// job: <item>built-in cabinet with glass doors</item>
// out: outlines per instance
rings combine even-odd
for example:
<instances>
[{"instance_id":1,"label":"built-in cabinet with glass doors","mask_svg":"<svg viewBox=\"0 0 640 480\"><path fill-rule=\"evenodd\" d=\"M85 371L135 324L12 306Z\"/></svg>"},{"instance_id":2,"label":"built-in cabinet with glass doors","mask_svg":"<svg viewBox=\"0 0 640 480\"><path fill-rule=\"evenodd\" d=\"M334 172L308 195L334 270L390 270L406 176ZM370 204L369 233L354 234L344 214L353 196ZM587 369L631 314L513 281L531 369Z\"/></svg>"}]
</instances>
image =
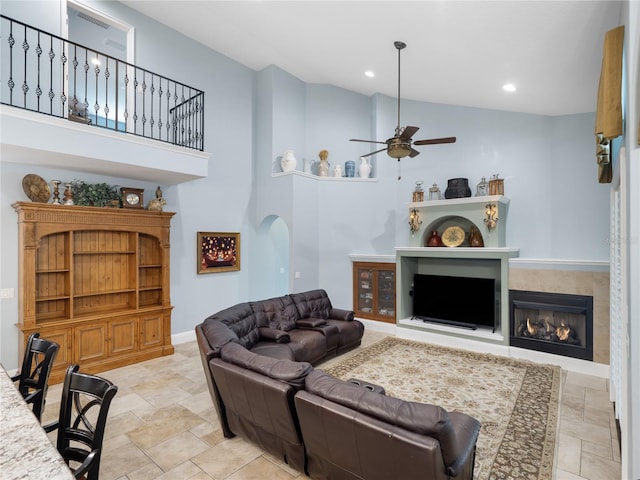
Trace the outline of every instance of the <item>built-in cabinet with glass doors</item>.
<instances>
[{"instance_id":1,"label":"built-in cabinet with glass doors","mask_svg":"<svg viewBox=\"0 0 640 480\"><path fill-rule=\"evenodd\" d=\"M391 323L396 323L396 306L395 263L353 262L353 289L354 309L356 316L363 318Z\"/></svg>"}]
</instances>

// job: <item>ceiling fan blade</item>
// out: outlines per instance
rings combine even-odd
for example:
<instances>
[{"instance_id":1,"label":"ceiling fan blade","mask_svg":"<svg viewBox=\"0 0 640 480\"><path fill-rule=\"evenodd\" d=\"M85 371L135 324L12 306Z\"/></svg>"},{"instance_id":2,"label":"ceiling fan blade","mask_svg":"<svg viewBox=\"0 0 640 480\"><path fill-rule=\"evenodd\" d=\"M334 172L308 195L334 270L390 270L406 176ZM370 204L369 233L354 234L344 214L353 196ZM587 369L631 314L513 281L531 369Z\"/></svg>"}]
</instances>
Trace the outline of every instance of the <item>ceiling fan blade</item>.
<instances>
[{"instance_id":1,"label":"ceiling fan blade","mask_svg":"<svg viewBox=\"0 0 640 480\"><path fill-rule=\"evenodd\" d=\"M415 133L419 130L419 127L412 126L408 126L406 127L405 127L402 133L399 137L400 139L405 140L410 140Z\"/></svg>"},{"instance_id":2,"label":"ceiling fan blade","mask_svg":"<svg viewBox=\"0 0 640 480\"><path fill-rule=\"evenodd\" d=\"M386 150L388 149L384 148L382 149L368 153L369 154L362 155L359 157L367 157Z\"/></svg>"},{"instance_id":3,"label":"ceiling fan blade","mask_svg":"<svg viewBox=\"0 0 640 480\"><path fill-rule=\"evenodd\" d=\"M351 141L355 141L360 142L373 143L386 144L386 142L380 141L369 140L353 139L348 140Z\"/></svg>"},{"instance_id":4,"label":"ceiling fan blade","mask_svg":"<svg viewBox=\"0 0 640 480\"><path fill-rule=\"evenodd\" d=\"M420 152L412 148L409 154L409 157L412 158L420 154Z\"/></svg>"},{"instance_id":5,"label":"ceiling fan blade","mask_svg":"<svg viewBox=\"0 0 640 480\"><path fill-rule=\"evenodd\" d=\"M456 137L444 137L446 138L442 138L423 140L419 140L412 143L415 145L429 145L438 144L449 143L453 143L456 141Z\"/></svg>"}]
</instances>

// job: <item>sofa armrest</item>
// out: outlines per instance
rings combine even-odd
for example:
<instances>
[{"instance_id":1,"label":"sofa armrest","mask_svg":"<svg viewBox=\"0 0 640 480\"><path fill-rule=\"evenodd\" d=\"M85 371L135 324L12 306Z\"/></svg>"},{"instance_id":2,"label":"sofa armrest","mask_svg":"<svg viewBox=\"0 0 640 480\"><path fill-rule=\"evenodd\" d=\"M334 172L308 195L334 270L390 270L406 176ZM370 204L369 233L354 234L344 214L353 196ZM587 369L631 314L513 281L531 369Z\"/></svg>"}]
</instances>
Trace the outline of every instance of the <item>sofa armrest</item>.
<instances>
[{"instance_id":1,"label":"sofa armrest","mask_svg":"<svg viewBox=\"0 0 640 480\"><path fill-rule=\"evenodd\" d=\"M454 459L447 467L448 474L452 477L457 477L461 472L466 464L473 463L473 457L475 454L476 445L481 425L478 420L461 412L454 411L449 414L455 433L452 444L443 446L441 441L441 445L444 454L445 447L451 452L450 456Z\"/></svg>"},{"instance_id":2,"label":"sofa armrest","mask_svg":"<svg viewBox=\"0 0 640 480\"><path fill-rule=\"evenodd\" d=\"M354 321L354 315L355 315L354 311L336 308L332 308L330 312L330 318L338 320L350 321Z\"/></svg>"},{"instance_id":3,"label":"sofa armrest","mask_svg":"<svg viewBox=\"0 0 640 480\"><path fill-rule=\"evenodd\" d=\"M317 318L302 318L304 319L300 319L296 320L296 326L300 328L315 328L324 325L326 325L326 320Z\"/></svg>"},{"instance_id":4,"label":"sofa armrest","mask_svg":"<svg viewBox=\"0 0 640 480\"><path fill-rule=\"evenodd\" d=\"M240 367L248 369L276 380L282 381L297 389L304 388L304 380L308 373L312 371L313 367L307 362L297 362L284 359L277 359L257 354L250 351L236 343L229 343L222 348L221 353L222 360Z\"/></svg>"},{"instance_id":5,"label":"sofa armrest","mask_svg":"<svg viewBox=\"0 0 640 480\"><path fill-rule=\"evenodd\" d=\"M199 347L200 353L203 358L203 360L205 367L209 360L215 357L218 357L220 353L219 348L215 349L211 347L203 330L203 325L201 324L195 327L196 337L197 342Z\"/></svg>"},{"instance_id":6,"label":"sofa armrest","mask_svg":"<svg viewBox=\"0 0 640 480\"><path fill-rule=\"evenodd\" d=\"M282 330L279 330L268 327L259 327L260 340L274 341L277 343L290 343L290 337L288 333Z\"/></svg>"}]
</instances>

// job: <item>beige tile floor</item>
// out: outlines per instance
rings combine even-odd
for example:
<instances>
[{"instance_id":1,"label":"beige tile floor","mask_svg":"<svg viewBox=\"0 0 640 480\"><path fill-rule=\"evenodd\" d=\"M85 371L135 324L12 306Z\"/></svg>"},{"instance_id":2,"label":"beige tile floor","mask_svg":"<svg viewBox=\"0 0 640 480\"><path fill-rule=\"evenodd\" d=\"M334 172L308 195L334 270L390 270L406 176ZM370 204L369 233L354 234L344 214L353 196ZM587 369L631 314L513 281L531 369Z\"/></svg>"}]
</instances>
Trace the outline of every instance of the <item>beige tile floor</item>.
<instances>
[{"instance_id":1,"label":"beige tile floor","mask_svg":"<svg viewBox=\"0 0 640 480\"><path fill-rule=\"evenodd\" d=\"M176 345L174 355L144 362L99 374L117 384L119 389L110 410L100 475L101 480L180 480L184 479L203 480L219 479L234 480L286 480L309 478L239 438L228 440L223 437L207 388L196 342ZM620 456L612 405L608 400L607 383L604 379L563 371L562 403L555 480L599 480L620 478ZM54 385L49 390L43 422L51 421L57 416L62 385ZM384 334L368 330L363 339L363 347L379 340Z\"/></svg>"}]
</instances>

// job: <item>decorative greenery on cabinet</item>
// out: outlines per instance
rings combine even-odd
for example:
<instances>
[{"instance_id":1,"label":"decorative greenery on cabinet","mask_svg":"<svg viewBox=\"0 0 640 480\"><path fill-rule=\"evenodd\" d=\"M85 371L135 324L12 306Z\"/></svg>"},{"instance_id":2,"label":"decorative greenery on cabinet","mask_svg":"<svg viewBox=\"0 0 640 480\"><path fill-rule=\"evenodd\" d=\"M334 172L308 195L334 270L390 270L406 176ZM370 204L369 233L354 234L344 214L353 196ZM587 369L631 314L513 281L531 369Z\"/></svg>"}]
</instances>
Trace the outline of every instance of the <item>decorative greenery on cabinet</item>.
<instances>
[{"instance_id":1,"label":"decorative greenery on cabinet","mask_svg":"<svg viewBox=\"0 0 640 480\"><path fill-rule=\"evenodd\" d=\"M119 201L120 197L117 185L113 186L106 183L102 183L90 184L80 180L75 179L72 183L73 200L75 205L84 206L91 206L100 207L111 206L113 201Z\"/></svg>"}]
</instances>

